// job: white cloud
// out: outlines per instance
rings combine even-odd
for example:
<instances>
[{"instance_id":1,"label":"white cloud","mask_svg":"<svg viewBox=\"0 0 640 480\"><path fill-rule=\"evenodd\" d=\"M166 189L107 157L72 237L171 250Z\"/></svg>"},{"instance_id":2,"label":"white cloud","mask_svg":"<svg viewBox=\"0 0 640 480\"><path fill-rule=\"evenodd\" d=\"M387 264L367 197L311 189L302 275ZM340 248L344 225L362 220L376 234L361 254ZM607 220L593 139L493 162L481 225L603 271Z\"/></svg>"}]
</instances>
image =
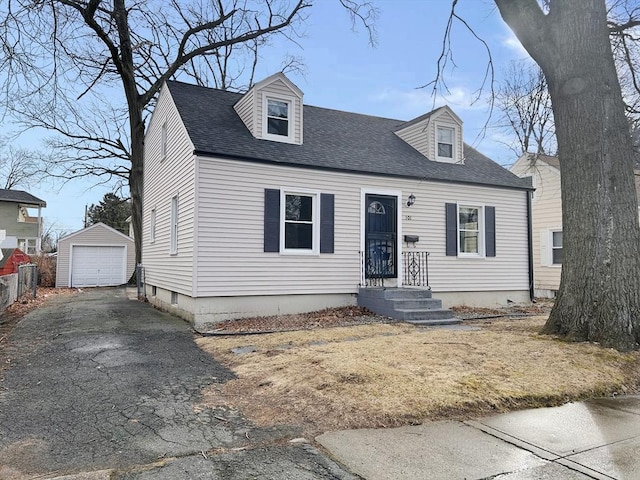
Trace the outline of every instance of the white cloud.
<instances>
[{"instance_id":1,"label":"white cloud","mask_svg":"<svg viewBox=\"0 0 640 480\"><path fill-rule=\"evenodd\" d=\"M478 100L476 92L463 86L450 87L447 92L439 92L434 99L433 92L431 87L408 89L401 89L389 87L370 96L370 100L381 107L375 110L386 112L384 116L391 116L408 119L419 116L445 104L449 105L456 111L482 110L487 108L487 102L482 99Z\"/></svg>"},{"instance_id":2,"label":"white cloud","mask_svg":"<svg viewBox=\"0 0 640 480\"><path fill-rule=\"evenodd\" d=\"M509 29L506 34L502 41L502 45L507 48L511 50L515 53L520 57L525 58L531 58L526 50L522 45L513 32Z\"/></svg>"}]
</instances>

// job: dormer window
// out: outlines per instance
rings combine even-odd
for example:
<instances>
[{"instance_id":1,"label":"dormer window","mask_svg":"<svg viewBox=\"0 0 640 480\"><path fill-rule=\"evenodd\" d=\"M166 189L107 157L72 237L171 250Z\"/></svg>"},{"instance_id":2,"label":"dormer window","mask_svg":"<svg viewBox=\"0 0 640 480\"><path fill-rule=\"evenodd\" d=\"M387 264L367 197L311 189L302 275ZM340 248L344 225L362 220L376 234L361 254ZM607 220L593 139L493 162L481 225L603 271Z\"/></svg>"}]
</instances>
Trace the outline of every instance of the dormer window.
<instances>
[{"instance_id":1,"label":"dormer window","mask_svg":"<svg viewBox=\"0 0 640 480\"><path fill-rule=\"evenodd\" d=\"M275 99L267 99L267 135L275 135L285 137L289 137L290 133L290 115L289 117L290 106L289 102Z\"/></svg>"},{"instance_id":2,"label":"dormer window","mask_svg":"<svg viewBox=\"0 0 640 480\"><path fill-rule=\"evenodd\" d=\"M437 126L437 156L446 159L453 159L454 153L453 149L454 141L454 129L447 127L443 127Z\"/></svg>"}]
</instances>

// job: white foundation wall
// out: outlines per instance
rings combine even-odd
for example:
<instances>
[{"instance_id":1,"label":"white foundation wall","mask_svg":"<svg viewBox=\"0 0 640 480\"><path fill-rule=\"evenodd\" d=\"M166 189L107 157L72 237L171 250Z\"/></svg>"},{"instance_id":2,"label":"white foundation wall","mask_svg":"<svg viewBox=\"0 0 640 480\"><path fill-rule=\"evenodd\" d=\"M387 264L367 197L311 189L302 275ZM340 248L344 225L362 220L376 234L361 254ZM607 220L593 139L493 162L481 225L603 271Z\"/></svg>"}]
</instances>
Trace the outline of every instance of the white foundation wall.
<instances>
[{"instance_id":1,"label":"white foundation wall","mask_svg":"<svg viewBox=\"0 0 640 480\"><path fill-rule=\"evenodd\" d=\"M464 292L433 292L433 297L442 300L443 308L450 308L454 306L468 306L490 308L494 308L507 305L510 301L516 304L526 304L530 303L529 291L515 290L510 291L486 291Z\"/></svg>"},{"instance_id":2,"label":"white foundation wall","mask_svg":"<svg viewBox=\"0 0 640 480\"><path fill-rule=\"evenodd\" d=\"M192 323L197 328L207 323L214 323L232 319L260 316L271 316L310 312L330 308L353 306L357 305L357 295L353 294L295 295L225 297L211 297L195 298L181 294L177 294L177 303L171 304L172 292L161 288L155 287L155 296L152 292L152 287L147 286L146 292L149 302L162 310L178 316Z\"/></svg>"}]
</instances>

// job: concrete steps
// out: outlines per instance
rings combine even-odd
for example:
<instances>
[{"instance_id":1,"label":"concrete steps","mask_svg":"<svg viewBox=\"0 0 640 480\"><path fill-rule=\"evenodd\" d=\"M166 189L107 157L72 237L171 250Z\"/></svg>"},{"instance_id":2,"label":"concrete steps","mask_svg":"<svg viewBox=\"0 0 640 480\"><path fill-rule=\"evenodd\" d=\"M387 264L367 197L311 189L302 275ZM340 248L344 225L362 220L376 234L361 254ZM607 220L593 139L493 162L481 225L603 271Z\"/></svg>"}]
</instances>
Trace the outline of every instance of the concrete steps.
<instances>
[{"instance_id":1,"label":"concrete steps","mask_svg":"<svg viewBox=\"0 0 640 480\"><path fill-rule=\"evenodd\" d=\"M372 288L359 288L358 305L366 308L375 313L418 325L444 325L462 323L460 319L456 318L451 310L442 308L441 300L432 298L431 290L402 288L370 287Z\"/></svg>"}]
</instances>

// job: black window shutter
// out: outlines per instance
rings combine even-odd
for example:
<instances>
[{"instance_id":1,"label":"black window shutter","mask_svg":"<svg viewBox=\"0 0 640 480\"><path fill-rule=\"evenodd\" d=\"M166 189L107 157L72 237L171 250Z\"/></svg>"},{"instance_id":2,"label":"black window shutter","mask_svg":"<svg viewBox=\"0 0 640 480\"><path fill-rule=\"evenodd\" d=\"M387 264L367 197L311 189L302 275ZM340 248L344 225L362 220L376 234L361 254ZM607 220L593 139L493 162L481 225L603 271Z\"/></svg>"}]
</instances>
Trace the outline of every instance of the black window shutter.
<instances>
[{"instance_id":1,"label":"black window shutter","mask_svg":"<svg viewBox=\"0 0 640 480\"><path fill-rule=\"evenodd\" d=\"M446 223L446 256L457 256L457 225L458 221L457 216L457 205L454 203L445 203Z\"/></svg>"},{"instance_id":2,"label":"black window shutter","mask_svg":"<svg viewBox=\"0 0 640 480\"><path fill-rule=\"evenodd\" d=\"M495 207L491 206L485 206L485 248L487 257L496 257L495 230Z\"/></svg>"},{"instance_id":3,"label":"black window shutter","mask_svg":"<svg viewBox=\"0 0 640 480\"><path fill-rule=\"evenodd\" d=\"M264 214L264 252L278 252L280 245L280 191L277 189L265 189Z\"/></svg>"},{"instance_id":4,"label":"black window shutter","mask_svg":"<svg viewBox=\"0 0 640 480\"><path fill-rule=\"evenodd\" d=\"M321 194L320 209L320 253L334 253L334 194Z\"/></svg>"}]
</instances>

